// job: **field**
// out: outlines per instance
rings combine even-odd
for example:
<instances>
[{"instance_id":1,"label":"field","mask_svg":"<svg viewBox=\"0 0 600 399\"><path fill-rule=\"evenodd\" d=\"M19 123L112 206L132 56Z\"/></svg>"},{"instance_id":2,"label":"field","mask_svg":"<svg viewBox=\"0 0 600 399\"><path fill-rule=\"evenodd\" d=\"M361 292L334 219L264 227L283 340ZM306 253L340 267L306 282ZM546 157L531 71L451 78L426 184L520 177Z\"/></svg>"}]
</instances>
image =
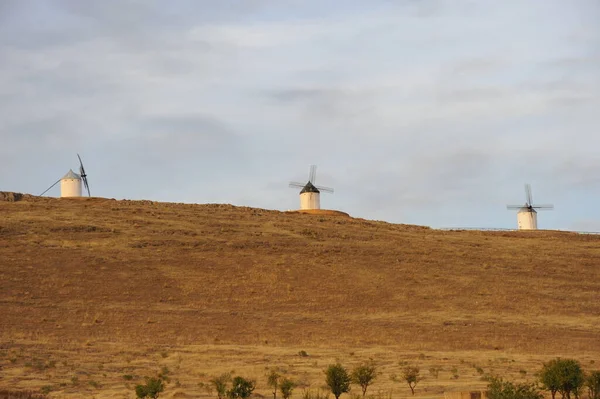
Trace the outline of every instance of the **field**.
<instances>
[{"instance_id":1,"label":"field","mask_svg":"<svg viewBox=\"0 0 600 399\"><path fill-rule=\"evenodd\" d=\"M542 362L557 356L578 358L587 369L600 369L600 236L548 231L510 232L442 231L421 227L357 219L341 215L310 215L214 204L205 205L175 204L94 198L58 199L17 196L18 201L0 201L0 389L42 390L57 398L134 398L133 387L146 377L167 370L171 378L163 397L217 397L203 386L211 377L226 371L256 379L258 395L270 396L265 375L274 366L300 382L292 398L300 398L302 390L323 388L323 369L335 360L351 367L372 357L383 372L370 391L383 399L410 397L409 387L391 381L391 374L401 374L402 364L418 365L424 378L417 387L417 398L441 398L444 391L485 388L482 373L495 373L520 381L532 381ZM437 377L428 370L435 367L442 368ZM6 193L0 199L16 199Z\"/></svg>"}]
</instances>

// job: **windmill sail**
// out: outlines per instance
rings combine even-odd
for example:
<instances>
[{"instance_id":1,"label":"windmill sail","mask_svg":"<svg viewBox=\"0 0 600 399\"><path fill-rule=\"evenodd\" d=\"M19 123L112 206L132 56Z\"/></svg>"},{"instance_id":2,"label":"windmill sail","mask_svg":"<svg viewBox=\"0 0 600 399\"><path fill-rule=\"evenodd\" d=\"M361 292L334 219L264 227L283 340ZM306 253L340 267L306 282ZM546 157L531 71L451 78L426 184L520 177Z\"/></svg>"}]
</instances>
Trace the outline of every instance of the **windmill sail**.
<instances>
[{"instance_id":1,"label":"windmill sail","mask_svg":"<svg viewBox=\"0 0 600 399\"><path fill-rule=\"evenodd\" d=\"M79 154L77 154L80 164L80 174L85 187L89 197L91 197L91 195L87 178L87 175L84 168L81 158Z\"/></svg>"}]
</instances>

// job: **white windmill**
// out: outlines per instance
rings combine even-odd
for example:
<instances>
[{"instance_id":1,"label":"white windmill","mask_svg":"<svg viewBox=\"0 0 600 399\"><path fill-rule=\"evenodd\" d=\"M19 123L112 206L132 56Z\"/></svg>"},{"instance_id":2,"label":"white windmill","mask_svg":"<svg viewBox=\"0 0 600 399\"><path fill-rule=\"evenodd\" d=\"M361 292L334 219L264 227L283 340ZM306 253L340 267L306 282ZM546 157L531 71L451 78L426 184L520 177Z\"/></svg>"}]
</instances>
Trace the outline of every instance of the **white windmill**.
<instances>
[{"instance_id":1,"label":"white windmill","mask_svg":"<svg viewBox=\"0 0 600 399\"><path fill-rule=\"evenodd\" d=\"M57 184L60 183L61 191L61 198L76 197L82 197L82 184L87 189L88 196L92 197L91 196L86 173L80 156L77 153L80 164L80 169L79 167L80 174L74 173L71 168L68 173L43 192L40 196L42 196Z\"/></svg>"},{"instance_id":2,"label":"white windmill","mask_svg":"<svg viewBox=\"0 0 600 399\"><path fill-rule=\"evenodd\" d=\"M316 165L310 165L309 179L307 183L290 182L289 187L294 188L301 188L300 195L300 210L320 209L320 192L333 193L334 189L330 188L318 186L315 185L316 173Z\"/></svg>"},{"instance_id":3,"label":"white windmill","mask_svg":"<svg viewBox=\"0 0 600 399\"><path fill-rule=\"evenodd\" d=\"M549 204L545 205L533 205L531 187L528 183L525 185L526 201L524 206L518 205L508 205L506 209L513 210L518 210L517 214L517 218L518 230L537 230L537 213L536 209L547 210L552 210L554 206Z\"/></svg>"}]
</instances>

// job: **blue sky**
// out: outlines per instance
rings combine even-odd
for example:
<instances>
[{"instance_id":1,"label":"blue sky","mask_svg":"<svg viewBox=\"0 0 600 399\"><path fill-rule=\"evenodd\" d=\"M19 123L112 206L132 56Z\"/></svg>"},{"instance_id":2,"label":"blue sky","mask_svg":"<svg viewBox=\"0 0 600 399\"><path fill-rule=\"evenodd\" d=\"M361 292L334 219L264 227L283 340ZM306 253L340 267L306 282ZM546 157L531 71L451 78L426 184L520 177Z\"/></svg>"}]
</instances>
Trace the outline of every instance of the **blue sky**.
<instances>
[{"instance_id":1,"label":"blue sky","mask_svg":"<svg viewBox=\"0 0 600 399\"><path fill-rule=\"evenodd\" d=\"M233 1L154 1L4 0L0 6L0 190L39 194L77 164L77 152L84 158L93 195L112 198L198 203L224 203L283 210L299 207L298 193L287 187L288 182L307 179L310 164L318 164L317 184L335 188L335 194L322 194L322 208L343 210L357 217L440 227L515 227L516 217L505 205L525 202L524 183L532 183L534 202L555 204L555 210L539 214L539 228L600 231L600 176L600 4L595 0L446 0L366 1L255 0ZM58 187L47 195L59 196Z\"/></svg>"}]
</instances>

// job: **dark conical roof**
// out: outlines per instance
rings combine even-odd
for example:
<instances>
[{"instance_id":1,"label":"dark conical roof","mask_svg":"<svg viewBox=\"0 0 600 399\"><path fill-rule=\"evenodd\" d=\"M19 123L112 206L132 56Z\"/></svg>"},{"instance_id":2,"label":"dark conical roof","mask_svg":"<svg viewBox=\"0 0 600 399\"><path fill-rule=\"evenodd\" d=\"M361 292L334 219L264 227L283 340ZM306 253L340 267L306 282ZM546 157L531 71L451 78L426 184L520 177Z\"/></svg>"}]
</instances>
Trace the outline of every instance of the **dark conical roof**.
<instances>
[{"instance_id":1,"label":"dark conical roof","mask_svg":"<svg viewBox=\"0 0 600 399\"><path fill-rule=\"evenodd\" d=\"M303 188L300 193L300 194L307 193L320 193L320 191L309 181Z\"/></svg>"},{"instance_id":2,"label":"dark conical roof","mask_svg":"<svg viewBox=\"0 0 600 399\"><path fill-rule=\"evenodd\" d=\"M531 208L526 204L526 205L519 209L518 212L519 213L528 213L526 212L533 213L537 213L537 211L535 209Z\"/></svg>"}]
</instances>

